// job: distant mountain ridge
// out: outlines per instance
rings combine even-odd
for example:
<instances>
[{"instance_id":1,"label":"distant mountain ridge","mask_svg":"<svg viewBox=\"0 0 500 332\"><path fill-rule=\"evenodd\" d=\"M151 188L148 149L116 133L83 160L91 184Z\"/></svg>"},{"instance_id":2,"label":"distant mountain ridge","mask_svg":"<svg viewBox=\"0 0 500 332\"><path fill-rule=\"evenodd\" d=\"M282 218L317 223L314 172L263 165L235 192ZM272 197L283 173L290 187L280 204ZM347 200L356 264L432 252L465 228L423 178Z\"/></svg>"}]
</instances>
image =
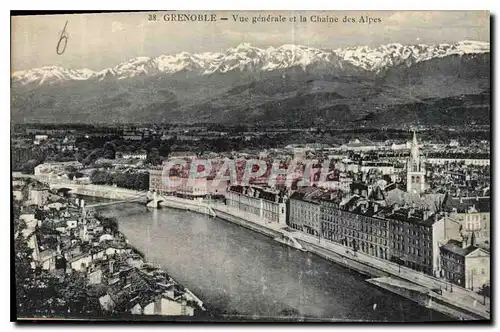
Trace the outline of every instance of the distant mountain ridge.
<instances>
[{"instance_id":1,"label":"distant mountain ridge","mask_svg":"<svg viewBox=\"0 0 500 332\"><path fill-rule=\"evenodd\" d=\"M345 70L372 73L379 73L400 65L410 66L423 61L454 55L490 53L490 46L488 42L472 41L461 41L454 44L445 44L427 45L423 44L411 45L405 45L394 43L372 48L364 46L341 48L334 50L324 50L298 45L286 44L276 48L272 47L265 49L258 48L245 43L221 53L209 52L192 54L187 52L183 52L172 55L161 55L155 58L145 57L137 57L121 63L112 68L108 68L100 71L93 71L89 69L68 69L56 66L51 66L14 72L12 76L12 82L14 86L26 86L49 85L70 81L89 81L120 80L134 77L149 76L160 74L173 74L181 72L191 72L197 75L208 75L216 73L227 73L232 71L245 72L267 72L295 67L306 69L313 66L320 66L334 70Z\"/></svg>"},{"instance_id":2,"label":"distant mountain ridge","mask_svg":"<svg viewBox=\"0 0 500 332\"><path fill-rule=\"evenodd\" d=\"M314 125L349 126L372 125L380 127L401 126L410 123L448 126L488 125L490 121L490 92L491 88L489 43L468 41L463 41L455 44L421 45L388 44L373 48L365 46L351 47L329 51L294 45L285 45L275 48L260 49L247 44L241 44L222 53L211 53L163 55L155 58L139 57L98 72L85 69L73 70L56 67L47 67L18 72L12 74L11 113L13 123L39 122L44 123L149 123L155 122L182 123L204 122L233 124L240 123L270 123L286 126Z\"/></svg>"}]
</instances>

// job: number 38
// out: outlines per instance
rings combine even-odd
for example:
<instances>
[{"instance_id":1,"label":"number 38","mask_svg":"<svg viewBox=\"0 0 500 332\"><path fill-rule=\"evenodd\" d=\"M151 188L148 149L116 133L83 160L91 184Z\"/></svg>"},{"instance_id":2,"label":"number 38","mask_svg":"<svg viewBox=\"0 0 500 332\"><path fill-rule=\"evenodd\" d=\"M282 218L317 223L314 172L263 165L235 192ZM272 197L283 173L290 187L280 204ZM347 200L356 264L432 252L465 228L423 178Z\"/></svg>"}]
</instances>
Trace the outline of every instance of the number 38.
<instances>
[{"instance_id":1,"label":"number 38","mask_svg":"<svg viewBox=\"0 0 500 332\"><path fill-rule=\"evenodd\" d=\"M151 21L156 21L156 14L149 14L148 16L148 20Z\"/></svg>"}]
</instances>

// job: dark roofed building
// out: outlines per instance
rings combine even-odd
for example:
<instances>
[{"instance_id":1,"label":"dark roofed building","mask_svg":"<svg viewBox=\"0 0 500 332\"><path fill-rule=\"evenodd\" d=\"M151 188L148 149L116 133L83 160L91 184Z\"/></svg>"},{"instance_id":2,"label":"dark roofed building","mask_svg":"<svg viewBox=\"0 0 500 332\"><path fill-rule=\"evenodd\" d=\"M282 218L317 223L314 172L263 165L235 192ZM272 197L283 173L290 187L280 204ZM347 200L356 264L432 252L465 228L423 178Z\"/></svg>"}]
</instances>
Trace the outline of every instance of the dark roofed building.
<instances>
[{"instance_id":1,"label":"dark roofed building","mask_svg":"<svg viewBox=\"0 0 500 332\"><path fill-rule=\"evenodd\" d=\"M385 195L383 191L380 187L381 186L376 186L371 192L368 197L369 201L370 200L381 202L385 202Z\"/></svg>"},{"instance_id":2,"label":"dark roofed building","mask_svg":"<svg viewBox=\"0 0 500 332\"><path fill-rule=\"evenodd\" d=\"M444 215L434 213L427 209L406 206L401 208L396 204L392 206L387 206L357 195L353 195L340 201L324 199L320 199L321 229L323 237L331 241L337 242L354 250L380 258L398 262L412 269L431 275L436 275L439 271L439 245L444 242L448 233L458 234L458 225L454 224L455 228L445 228L445 220Z\"/></svg>"},{"instance_id":3,"label":"dark roofed building","mask_svg":"<svg viewBox=\"0 0 500 332\"><path fill-rule=\"evenodd\" d=\"M129 312L135 304L135 302L131 300L138 296L144 298L148 298L149 303L157 295L158 289L154 287L154 281L150 279L147 275L139 271L137 268L130 268L123 269L118 272L118 279L110 283L107 292L107 299L101 300L101 304L106 303L103 307L107 310L111 310L121 312Z\"/></svg>"},{"instance_id":4,"label":"dark roofed building","mask_svg":"<svg viewBox=\"0 0 500 332\"><path fill-rule=\"evenodd\" d=\"M490 283L490 256L489 252L476 246L472 235L470 243L466 237L463 241L450 240L440 247L441 273L441 277L453 283L472 290L478 290Z\"/></svg>"},{"instance_id":5,"label":"dark roofed building","mask_svg":"<svg viewBox=\"0 0 500 332\"><path fill-rule=\"evenodd\" d=\"M335 197L339 194L335 192L331 192L315 187L303 187L291 195L289 205L288 225L293 228L307 233L312 235L319 236L320 234L321 217L320 212L320 205L319 201L323 198L331 198Z\"/></svg>"},{"instance_id":6,"label":"dark roofed building","mask_svg":"<svg viewBox=\"0 0 500 332\"><path fill-rule=\"evenodd\" d=\"M430 211L428 211L412 208L399 208L401 209L394 210L390 213L386 215L386 218L391 219L397 221L405 222L414 224L426 226L430 226L437 220L438 216L437 214L430 214Z\"/></svg>"},{"instance_id":7,"label":"dark roofed building","mask_svg":"<svg viewBox=\"0 0 500 332\"><path fill-rule=\"evenodd\" d=\"M491 197L453 197L447 196L443 206L450 212L466 213L468 211L473 208L478 212L485 212L489 213L491 205Z\"/></svg>"},{"instance_id":8,"label":"dark roofed building","mask_svg":"<svg viewBox=\"0 0 500 332\"><path fill-rule=\"evenodd\" d=\"M314 187L301 187L291 195L290 199L300 200L318 203L320 198L324 196L327 192L327 191L320 188Z\"/></svg>"},{"instance_id":9,"label":"dark roofed building","mask_svg":"<svg viewBox=\"0 0 500 332\"><path fill-rule=\"evenodd\" d=\"M471 245L463 246L463 242L456 240L452 239L447 242L447 243L440 247L441 251L447 251L460 256L465 256L474 251L478 248L478 247Z\"/></svg>"},{"instance_id":10,"label":"dark roofed building","mask_svg":"<svg viewBox=\"0 0 500 332\"><path fill-rule=\"evenodd\" d=\"M354 181L356 182L352 182L350 186L351 192L351 193L365 197L368 197L369 193L369 187L366 183L358 181Z\"/></svg>"},{"instance_id":11,"label":"dark roofed building","mask_svg":"<svg viewBox=\"0 0 500 332\"><path fill-rule=\"evenodd\" d=\"M388 221L379 215L383 207L360 196L355 195L340 201L323 199L320 201L321 219L321 229L323 237L327 239L341 244L350 248L354 251L359 251L383 259L390 259L390 251L388 237Z\"/></svg>"},{"instance_id":12,"label":"dark roofed building","mask_svg":"<svg viewBox=\"0 0 500 332\"><path fill-rule=\"evenodd\" d=\"M268 201L275 202L283 201L283 195L280 191L269 188L262 187L256 186L248 186L234 185L229 187L229 191L231 191L248 196L248 197L261 198Z\"/></svg>"},{"instance_id":13,"label":"dark roofed building","mask_svg":"<svg viewBox=\"0 0 500 332\"><path fill-rule=\"evenodd\" d=\"M448 239L459 234L459 225L455 223L448 223L443 213L432 212L428 209L420 209L412 207L407 207L403 208L396 208L391 212L386 214L389 225L391 253L394 259L404 263L405 266L430 275L438 276L440 271L439 256L439 246Z\"/></svg>"}]
</instances>

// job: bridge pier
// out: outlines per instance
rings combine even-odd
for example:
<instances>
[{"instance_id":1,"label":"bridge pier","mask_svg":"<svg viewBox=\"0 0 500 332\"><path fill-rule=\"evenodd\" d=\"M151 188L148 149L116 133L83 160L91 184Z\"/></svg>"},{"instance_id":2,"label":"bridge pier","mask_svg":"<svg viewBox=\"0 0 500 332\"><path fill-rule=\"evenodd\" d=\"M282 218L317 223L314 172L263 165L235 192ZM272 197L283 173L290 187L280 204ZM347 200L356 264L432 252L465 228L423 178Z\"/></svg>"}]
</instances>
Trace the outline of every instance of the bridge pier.
<instances>
[{"instance_id":1,"label":"bridge pier","mask_svg":"<svg viewBox=\"0 0 500 332\"><path fill-rule=\"evenodd\" d=\"M161 197L156 193L158 192L148 192L148 200L150 199L152 200L147 203L147 207L155 208L159 208L159 204L164 200L159 198ZM151 195L152 193L152 197L150 197Z\"/></svg>"}]
</instances>

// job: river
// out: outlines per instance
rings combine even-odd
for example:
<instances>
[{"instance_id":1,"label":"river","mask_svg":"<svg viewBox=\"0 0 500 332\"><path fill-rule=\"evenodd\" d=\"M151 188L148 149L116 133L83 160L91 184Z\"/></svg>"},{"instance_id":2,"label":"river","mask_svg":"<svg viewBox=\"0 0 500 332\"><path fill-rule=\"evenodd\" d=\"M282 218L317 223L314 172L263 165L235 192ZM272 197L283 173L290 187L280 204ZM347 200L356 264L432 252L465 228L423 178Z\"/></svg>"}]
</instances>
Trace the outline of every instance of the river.
<instances>
[{"instance_id":1,"label":"river","mask_svg":"<svg viewBox=\"0 0 500 332\"><path fill-rule=\"evenodd\" d=\"M203 300L210 313L215 315L228 314L250 319L269 319L273 317L289 315L325 319L335 321L443 321L452 319L443 314L427 309L399 296L379 289L365 281L365 276L306 252L302 252L282 245L265 236L220 219L191 212L172 209L150 209L136 203L127 203L102 208L102 213L118 218L119 228L128 238L129 242L145 254L148 261L159 264L176 280L192 291Z\"/></svg>"}]
</instances>

